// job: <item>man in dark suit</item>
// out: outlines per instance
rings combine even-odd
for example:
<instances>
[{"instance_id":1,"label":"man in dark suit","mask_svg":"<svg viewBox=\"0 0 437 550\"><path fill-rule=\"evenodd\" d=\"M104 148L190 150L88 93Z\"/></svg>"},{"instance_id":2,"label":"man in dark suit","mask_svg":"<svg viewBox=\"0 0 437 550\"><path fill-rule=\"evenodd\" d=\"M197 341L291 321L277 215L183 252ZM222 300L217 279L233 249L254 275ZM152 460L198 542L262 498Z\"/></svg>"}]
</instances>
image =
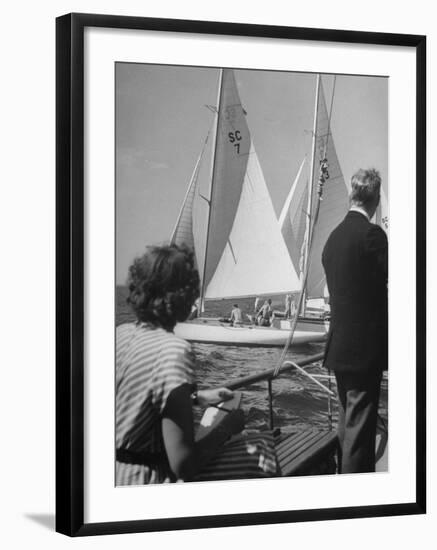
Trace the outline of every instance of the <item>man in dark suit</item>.
<instances>
[{"instance_id":1,"label":"man in dark suit","mask_svg":"<svg viewBox=\"0 0 437 550\"><path fill-rule=\"evenodd\" d=\"M370 472L375 470L375 442L380 385L382 373L388 367L388 313L387 302L388 244L385 232L378 226L370 222L380 201L381 178L376 170L358 170L351 180L351 208L345 218L328 238L322 256L330 297L331 319L324 364L334 371L337 382L339 401L339 419L338 434L340 446L340 473Z\"/></svg>"}]
</instances>

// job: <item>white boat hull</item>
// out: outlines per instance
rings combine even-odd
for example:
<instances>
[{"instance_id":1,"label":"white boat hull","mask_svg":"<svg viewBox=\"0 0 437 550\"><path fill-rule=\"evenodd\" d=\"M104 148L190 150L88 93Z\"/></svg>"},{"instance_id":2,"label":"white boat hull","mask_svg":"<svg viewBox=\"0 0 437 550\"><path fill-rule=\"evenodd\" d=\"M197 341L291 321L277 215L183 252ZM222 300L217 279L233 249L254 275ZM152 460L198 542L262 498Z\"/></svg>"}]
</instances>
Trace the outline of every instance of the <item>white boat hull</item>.
<instances>
[{"instance_id":1,"label":"white boat hull","mask_svg":"<svg viewBox=\"0 0 437 550\"><path fill-rule=\"evenodd\" d=\"M200 343L213 343L219 345L272 347L285 345L288 339L290 332L289 330L270 327L247 326L239 327L233 327L219 323L214 324L208 321L197 320L193 322L178 323L174 330L176 335L188 341ZM326 338L326 334L323 330L317 331L310 331L295 329L292 345L300 345L313 342L323 342Z\"/></svg>"}]
</instances>

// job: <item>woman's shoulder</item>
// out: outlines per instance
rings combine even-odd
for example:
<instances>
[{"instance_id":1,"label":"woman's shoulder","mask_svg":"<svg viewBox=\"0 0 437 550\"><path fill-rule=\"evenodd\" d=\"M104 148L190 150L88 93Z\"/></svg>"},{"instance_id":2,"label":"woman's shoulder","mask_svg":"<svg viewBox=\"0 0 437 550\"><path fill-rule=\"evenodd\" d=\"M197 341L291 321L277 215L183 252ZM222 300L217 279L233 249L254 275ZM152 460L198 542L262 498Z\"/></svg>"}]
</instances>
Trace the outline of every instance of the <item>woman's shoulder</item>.
<instances>
[{"instance_id":1,"label":"woman's shoulder","mask_svg":"<svg viewBox=\"0 0 437 550\"><path fill-rule=\"evenodd\" d=\"M160 327L151 326L145 323L140 323L131 325L137 329L139 339L153 340L157 343L164 345L167 348L177 348L183 350L191 350L191 344L185 340L177 336L172 332L170 332ZM130 332L129 327L125 331Z\"/></svg>"},{"instance_id":2,"label":"woman's shoulder","mask_svg":"<svg viewBox=\"0 0 437 550\"><path fill-rule=\"evenodd\" d=\"M159 328L161 329L156 329L160 332L160 337L165 341L167 345L173 347L186 351L191 351L192 347L190 343L182 338L176 335L172 332L164 331L166 330Z\"/></svg>"},{"instance_id":3,"label":"woman's shoulder","mask_svg":"<svg viewBox=\"0 0 437 550\"><path fill-rule=\"evenodd\" d=\"M190 343L183 339L177 336L172 332L167 331L162 328L149 326L145 323L125 323L117 327L116 332L117 342L120 343L135 336L138 341L145 340L149 341L153 340L158 344L164 345L166 349L176 348L182 351L191 351L192 348Z\"/></svg>"},{"instance_id":4,"label":"woman's shoulder","mask_svg":"<svg viewBox=\"0 0 437 550\"><path fill-rule=\"evenodd\" d=\"M116 329L116 338L118 342L119 342L133 333L135 329L135 323L124 323L122 324L117 326Z\"/></svg>"}]
</instances>

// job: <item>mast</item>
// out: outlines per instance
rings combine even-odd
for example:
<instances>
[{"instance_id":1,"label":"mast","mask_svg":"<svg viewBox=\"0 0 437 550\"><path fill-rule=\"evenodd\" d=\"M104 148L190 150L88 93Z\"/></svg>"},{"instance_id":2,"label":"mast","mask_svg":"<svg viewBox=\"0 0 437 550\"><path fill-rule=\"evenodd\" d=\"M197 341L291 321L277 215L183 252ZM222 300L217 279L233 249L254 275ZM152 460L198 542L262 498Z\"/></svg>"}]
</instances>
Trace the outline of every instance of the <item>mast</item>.
<instances>
[{"instance_id":1,"label":"mast","mask_svg":"<svg viewBox=\"0 0 437 550\"><path fill-rule=\"evenodd\" d=\"M314 115L312 139L312 146L310 168L310 175L308 183L307 223L303 267L302 273L305 273L307 269L307 264L309 260L309 256L312 226L312 212L313 190L314 166L315 162L315 158L317 123L317 119L320 83L320 74L317 75ZM306 304L306 289L304 289L301 310L301 315L305 316Z\"/></svg>"},{"instance_id":2,"label":"mast","mask_svg":"<svg viewBox=\"0 0 437 550\"><path fill-rule=\"evenodd\" d=\"M216 159L217 139L218 125L220 113L223 76L223 69L220 69L219 74L218 92L215 125L215 130L213 133L213 157L211 165L210 188L209 199L205 199L208 204L208 212L206 228L206 234L203 267L200 292L200 312L204 311L205 279L206 266L208 247L208 240L211 212L211 200L214 182L214 171Z\"/></svg>"}]
</instances>

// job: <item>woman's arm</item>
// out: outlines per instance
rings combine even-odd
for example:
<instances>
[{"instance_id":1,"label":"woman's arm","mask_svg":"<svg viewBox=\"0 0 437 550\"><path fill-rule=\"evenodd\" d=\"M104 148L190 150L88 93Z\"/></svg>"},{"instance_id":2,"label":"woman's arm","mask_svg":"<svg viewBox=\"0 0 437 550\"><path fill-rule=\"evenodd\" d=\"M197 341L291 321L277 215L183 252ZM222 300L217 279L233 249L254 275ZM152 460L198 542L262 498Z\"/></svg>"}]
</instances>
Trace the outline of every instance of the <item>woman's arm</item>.
<instances>
[{"instance_id":1,"label":"woman's arm","mask_svg":"<svg viewBox=\"0 0 437 550\"><path fill-rule=\"evenodd\" d=\"M233 398L234 394L233 391L227 388L221 387L222 388L207 389L197 390L197 403L201 406L206 407L211 405L215 405L221 402L227 401Z\"/></svg>"},{"instance_id":2,"label":"woman's arm","mask_svg":"<svg viewBox=\"0 0 437 550\"><path fill-rule=\"evenodd\" d=\"M194 427L191 396L192 388L189 384L183 384L172 391L169 395L162 416L162 430L165 447L170 466L177 478L185 480L191 479L205 461L215 454L220 445L234 433L241 431L244 426L244 419L242 411L234 411L228 414L224 421L200 441L194 442ZM204 391L217 391L215 390L200 390L199 395Z\"/></svg>"}]
</instances>

